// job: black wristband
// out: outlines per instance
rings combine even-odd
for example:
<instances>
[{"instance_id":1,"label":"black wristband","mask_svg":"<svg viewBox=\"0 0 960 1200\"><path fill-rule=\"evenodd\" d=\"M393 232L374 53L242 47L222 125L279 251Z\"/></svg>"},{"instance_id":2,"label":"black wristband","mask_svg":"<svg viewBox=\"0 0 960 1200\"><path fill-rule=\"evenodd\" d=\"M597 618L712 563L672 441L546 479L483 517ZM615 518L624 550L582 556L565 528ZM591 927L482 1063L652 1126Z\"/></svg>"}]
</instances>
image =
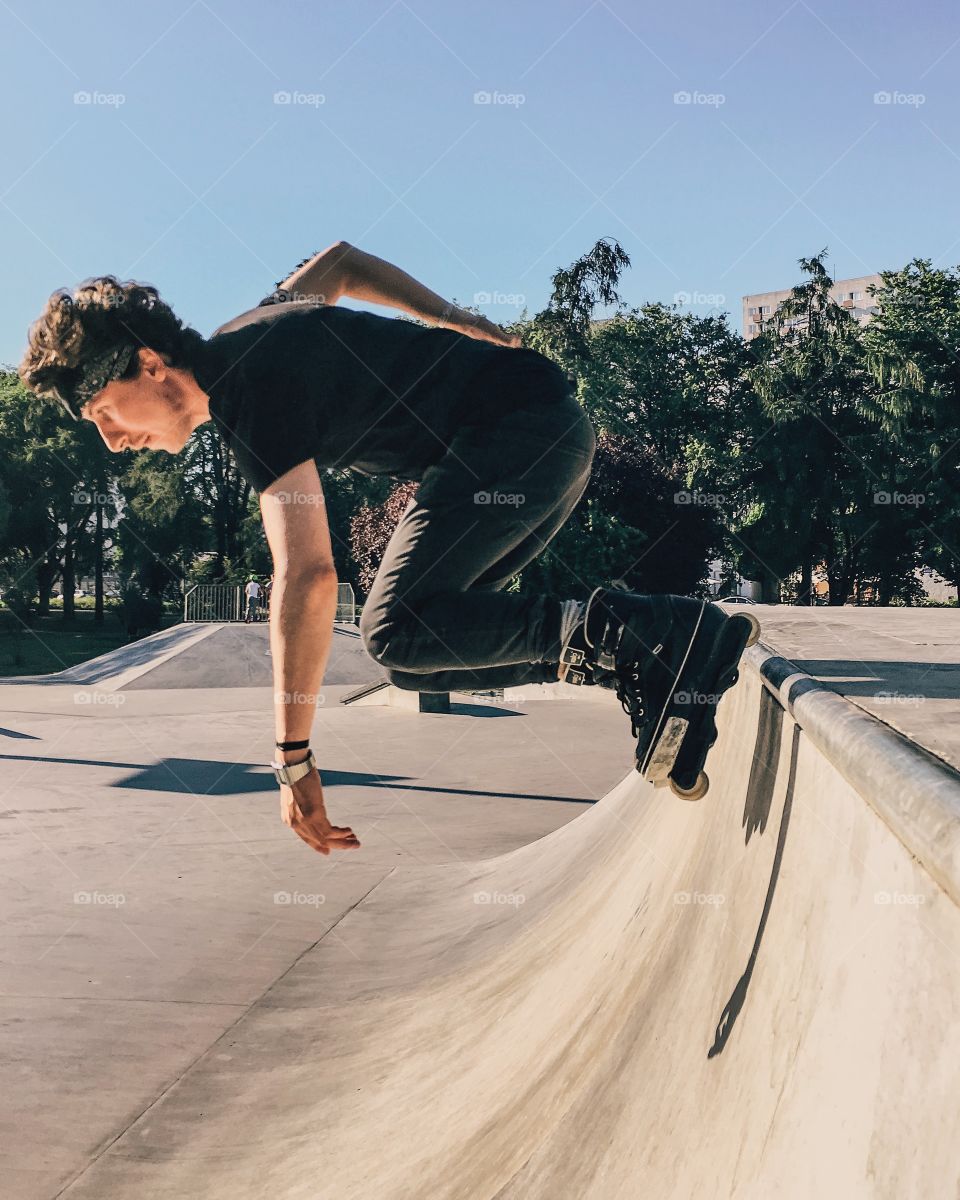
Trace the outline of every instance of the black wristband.
<instances>
[{"instance_id":1,"label":"black wristband","mask_svg":"<svg viewBox=\"0 0 960 1200\"><path fill-rule=\"evenodd\" d=\"M295 741L277 741L275 744L278 749L283 750L293 750L304 749L309 746L309 739Z\"/></svg>"}]
</instances>

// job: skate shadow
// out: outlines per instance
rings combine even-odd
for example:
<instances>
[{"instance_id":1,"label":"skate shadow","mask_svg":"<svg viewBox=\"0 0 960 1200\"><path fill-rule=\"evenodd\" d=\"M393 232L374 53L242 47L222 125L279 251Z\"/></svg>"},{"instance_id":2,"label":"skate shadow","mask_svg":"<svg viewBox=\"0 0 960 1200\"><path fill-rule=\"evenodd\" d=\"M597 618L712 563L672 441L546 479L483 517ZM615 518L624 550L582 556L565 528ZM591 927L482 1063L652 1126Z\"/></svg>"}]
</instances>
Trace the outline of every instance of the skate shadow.
<instances>
[{"instance_id":1,"label":"skate shadow","mask_svg":"<svg viewBox=\"0 0 960 1200\"><path fill-rule=\"evenodd\" d=\"M746 795L743 819L746 845L755 832L763 833L767 825L772 804L780 755L784 710L769 690L765 686L761 692L760 707L757 732Z\"/></svg>"},{"instance_id":2,"label":"skate shadow","mask_svg":"<svg viewBox=\"0 0 960 1200\"><path fill-rule=\"evenodd\" d=\"M800 727L795 725L793 734L788 778L777 843L767 890L756 935L745 970L737 982L716 1026L714 1041L708 1052L708 1058L713 1058L723 1052L736 1022L743 1008L752 976L758 957L779 876L792 810L796 777L800 734ZM757 792L766 799L766 812L763 816L763 827L769 814L769 802L772 795L772 782L767 793L766 776L759 777L763 781ZM778 731L776 746L779 753L780 739ZM770 764L775 778L775 760ZM761 740L761 730L758 728L758 747Z\"/></svg>"}]
</instances>

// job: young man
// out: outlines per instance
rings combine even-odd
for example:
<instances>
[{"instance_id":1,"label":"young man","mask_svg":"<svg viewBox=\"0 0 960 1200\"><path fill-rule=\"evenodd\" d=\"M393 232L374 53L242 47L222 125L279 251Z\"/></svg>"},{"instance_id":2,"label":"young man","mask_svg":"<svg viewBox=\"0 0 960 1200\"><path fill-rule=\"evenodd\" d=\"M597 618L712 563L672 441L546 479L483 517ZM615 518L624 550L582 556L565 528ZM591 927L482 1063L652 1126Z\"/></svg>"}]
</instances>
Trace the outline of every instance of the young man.
<instances>
[{"instance_id":1,"label":"young man","mask_svg":"<svg viewBox=\"0 0 960 1200\"><path fill-rule=\"evenodd\" d=\"M105 276L53 294L31 331L20 375L27 388L57 398L72 417L92 420L109 448L181 450L196 427L212 419L258 497L275 570L270 633L275 676L275 713L282 819L320 853L360 845L352 830L330 825L309 738L337 611L337 576L317 465L420 482L390 541L360 618L364 646L399 688L436 692L565 680L614 688L631 720L639 772L694 797L705 790L702 761L715 738L715 703L735 677L740 652L757 625L747 614L728 617L716 606L680 597L646 597L600 586L584 601L504 593L508 581L546 548L587 487L597 440L564 371L487 320L454 307L397 267L341 241L301 263L261 304L220 327L209 340L183 325L152 287ZM398 308L437 328L334 306L342 296Z\"/></svg>"},{"instance_id":2,"label":"young man","mask_svg":"<svg viewBox=\"0 0 960 1200\"><path fill-rule=\"evenodd\" d=\"M259 620L258 612L261 594L260 584L252 575L248 580L245 586L246 608L243 622L248 623Z\"/></svg>"}]
</instances>

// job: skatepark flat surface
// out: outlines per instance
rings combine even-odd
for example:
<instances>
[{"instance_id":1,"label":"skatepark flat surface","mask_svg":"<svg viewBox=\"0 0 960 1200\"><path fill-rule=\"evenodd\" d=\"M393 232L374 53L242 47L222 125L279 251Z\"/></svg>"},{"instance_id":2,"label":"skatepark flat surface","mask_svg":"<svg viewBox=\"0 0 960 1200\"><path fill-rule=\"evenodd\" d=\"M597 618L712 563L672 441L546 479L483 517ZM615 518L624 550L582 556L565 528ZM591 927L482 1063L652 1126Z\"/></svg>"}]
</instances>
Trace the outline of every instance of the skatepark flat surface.
<instances>
[{"instance_id":1,"label":"skatepark flat surface","mask_svg":"<svg viewBox=\"0 0 960 1200\"><path fill-rule=\"evenodd\" d=\"M960 782L945 761L832 690L860 653L864 629L882 640L871 661L924 668L951 659L946 649L894 658L887 626L861 611L834 661L818 639L833 633L794 619L795 610L768 610L763 637L721 706L708 798L688 805L635 775L627 721L610 692L557 700L519 689L495 704L455 694L450 715L335 703L373 664L330 690L314 729L332 818L355 825L365 847L331 862L313 854L280 825L266 761L272 741L269 690L26 685L2 687L5 912L0 1188L5 1197L333 1200L582 1200L952 1196L960 1183L955 1067L960 1051ZM805 645L828 690L795 662ZM926 743L952 747L931 718Z\"/></svg>"},{"instance_id":2,"label":"skatepark flat surface","mask_svg":"<svg viewBox=\"0 0 960 1200\"><path fill-rule=\"evenodd\" d=\"M751 608L762 622L765 639L802 669L854 703L960 769L960 609L823 607L758 606Z\"/></svg>"}]
</instances>

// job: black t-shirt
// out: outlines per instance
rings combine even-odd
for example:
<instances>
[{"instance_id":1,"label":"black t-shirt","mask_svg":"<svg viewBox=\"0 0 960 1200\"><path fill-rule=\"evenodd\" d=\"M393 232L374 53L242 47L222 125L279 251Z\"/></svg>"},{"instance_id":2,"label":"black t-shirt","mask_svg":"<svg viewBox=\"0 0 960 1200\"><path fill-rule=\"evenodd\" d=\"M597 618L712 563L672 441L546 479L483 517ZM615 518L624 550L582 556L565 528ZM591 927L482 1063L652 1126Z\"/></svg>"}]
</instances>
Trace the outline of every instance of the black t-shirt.
<instances>
[{"instance_id":1,"label":"black t-shirt","mask_svg":"<svg viewBox=\"0 0 960 1200\"><path fill-rule=\"evenodd\" d=\"M509 402L504 379L530 368L564 373L536 351L497 346L452 331L421 326L407 320L306 301L264 303L221 326L204 345L194 371L199 384L209 396L211 416L222 438L231 447L242 475L260 492L293 467L311 458L320 465L403 479L420 479L428 466L442 458L458 426L478 413L494 418L499 404Z\"/></svg>"}]
</instances>

